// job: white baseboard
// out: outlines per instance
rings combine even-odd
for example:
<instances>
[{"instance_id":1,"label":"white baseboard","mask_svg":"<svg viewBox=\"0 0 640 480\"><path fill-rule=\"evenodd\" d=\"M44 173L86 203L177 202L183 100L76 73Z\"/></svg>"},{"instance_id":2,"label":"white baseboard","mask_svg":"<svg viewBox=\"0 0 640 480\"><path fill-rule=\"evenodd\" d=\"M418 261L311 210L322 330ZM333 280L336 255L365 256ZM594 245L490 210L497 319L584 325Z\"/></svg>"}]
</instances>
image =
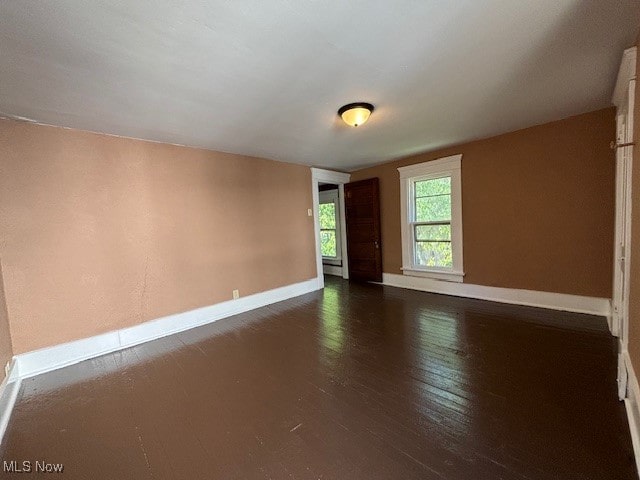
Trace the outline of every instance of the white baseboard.
<instances>
[{"instance_id":1,"label":"white baseboard","mask_svg":"<svg viewBox=\"0 0 640 480\"><path fill-rule=\"evenodd\" d=\"M625 367L627 371L627 398L624 399L626 409L636 462L638 472L640 472L640 387L632 364L627 350L622 353Z\"/></svg>"},{"instance_id":2,"label":"white baseboard","mask_svg":"<svg viewBox=\"0 0 640 480\"><path fill-rule=\"evenodd\" d=\"M342 276L343 274L343 270L341 266L329 265L323 264L323 273L326 274L343 277Z\"/></svg>"},{"instance_id":3,"label":"white baseboard","mask_svg":"<svg viewBox=\"0 0 640 480\"><path fill-rule=\"evenodd\" d=\"M506 288L443 281L426 278L395 274L383 273L383 281L384 285L463 297L493 301L503 303L513 304L596 315L608 317L610 313L610 300L605 298L590 297L566 294Z\"/></svg>"},{"instance_id":4,"label":"white baseboard","mask_svg":"<svg viewBox=\"0 0 640 480\"><path fill-rule=\"evenodd\" d=\"M23 379L54 370L105 354L210 323L214 321L308 293L318 289L318 279L314 278L309 280L205 307L152 320L135 326L99 335L20 354L14 357L18 370L19 378Z\"/></svg>"},{"instance_id":5,"label":"white baseboard","mask_svg":"<svg viewBox=\"0 0 640 480\"><path fill-rule=\"evenodd\" d=\"M18 373L18 366L15 360L11 360L6 376L0 385L0 444L1 444L9 422L12 411L16 401L19 390L20 390L21 380Z\"/></svg>"}]
</instances>

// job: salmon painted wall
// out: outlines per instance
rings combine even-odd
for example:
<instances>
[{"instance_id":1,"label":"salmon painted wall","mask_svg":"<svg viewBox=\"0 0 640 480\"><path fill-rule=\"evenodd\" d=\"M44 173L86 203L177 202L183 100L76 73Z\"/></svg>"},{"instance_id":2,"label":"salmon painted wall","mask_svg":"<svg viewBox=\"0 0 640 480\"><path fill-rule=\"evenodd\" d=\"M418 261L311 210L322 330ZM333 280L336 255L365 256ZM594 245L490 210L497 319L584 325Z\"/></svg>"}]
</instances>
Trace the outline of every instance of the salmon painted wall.
<instances>
[{"instance_id":1,"label":"salmon painted wall","mask_svg":"<svg viewBox=\"0 0 640 480\"><path fill-rule=\"evenodd\" d=\"M12 357L13 353L7 309L5 299L2 269L2 261L0 257L0 381L5 377L4 367Z\"/></svg>"},{"instance_id":2,"label":"salmon painted wall","mask_svg":"<svg viewBox=\"0 0 640 480\"><path fill-rule=\"evenodd\" d=\"M633 149L632 188L632 236L631 246L630 269L629 322L629 341L628 350L636 375L640 375L640 146L638 142L640 138L640 79L638 75L640 71L640 61L636 62L636 80L633 139L636 143ZM636 45L640 50L640 34Z\"/></svg>"},{"instance_id":3,"label":"salmon painted wall","mask_svg":"<svg viewBox=\"0 0 640 480\"><path fill-rule=\"evenodd\" d=\"M313 220L306 213L312 206L310 168L268 160L4 120L0 120L0 247L14 354L130 326L166 315L230 300L234 288L244 296L316 277Z\"/></svg>"},{"instance_id":4,"label":"salmon painted wall","mask_svg":"<svg viewBox=\"0 0 640 480\"><path fill-rule=\"evenodd\" d=\"M546 124L433 152L418 155L353 172L352 181L373 177L380 178L383 272L401 274L400 191L398 167L424 162L453 154L463 154L462 165L463 236L465 283L610 298L612 289L615 175L614 155L608 144L615 136L615 114L613 109L605 109Z\"/></svg>"}]
</instances>

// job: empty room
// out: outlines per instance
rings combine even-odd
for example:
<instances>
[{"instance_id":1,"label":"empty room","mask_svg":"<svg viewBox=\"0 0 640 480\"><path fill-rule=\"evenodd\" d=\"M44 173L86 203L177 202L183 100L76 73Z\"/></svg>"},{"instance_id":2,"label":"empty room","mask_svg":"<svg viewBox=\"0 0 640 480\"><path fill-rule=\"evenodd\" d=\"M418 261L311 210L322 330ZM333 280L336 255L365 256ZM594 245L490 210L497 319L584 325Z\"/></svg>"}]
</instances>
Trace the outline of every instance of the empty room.
<instances>
[{"instance_id":1,"label":"empty room","mask_svg":"<svg viewBox=\"0 0 640 480\"><path fill-rule=\"evenodd\" d=\"M0 10L0 478L143 479L640 480L640 212L638 49L640 42L640 0L326 0L137 0L2 0Z\"/></svg>"}]
</instances>

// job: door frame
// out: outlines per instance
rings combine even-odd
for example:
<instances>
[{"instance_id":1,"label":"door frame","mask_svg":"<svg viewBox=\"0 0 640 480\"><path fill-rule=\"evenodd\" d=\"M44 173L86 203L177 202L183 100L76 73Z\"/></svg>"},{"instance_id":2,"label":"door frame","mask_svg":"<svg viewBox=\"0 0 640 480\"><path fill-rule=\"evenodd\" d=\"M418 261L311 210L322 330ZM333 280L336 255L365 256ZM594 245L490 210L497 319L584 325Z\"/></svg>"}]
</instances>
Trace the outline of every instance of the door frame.
<instances>
[{"instance_id":1,"label":"door frame","mask_svg":"<svg viewBox=\"0 0 640 480\"><path fill-rule=\"evenodd\" d=\"M612 100L616 108L616 137L615 141L616 185L615 227L614 242L613 288L611 305L610 326L612 334L619 337L618 378L618 394L620 399L627 397L627 386L628 374L626 362L628 355L629 295L631 243L631 220L632 194L631 190L633 158L633 133L635 94L636 53L637 49L633 47L624 51Z\"/></svg>"},{"instance_id":2,"label":"door frame","mask_svg":"<svg viewBox=\"0 0 640 480\"><path fill-rule=\"evenodd\" d=\"M317 168L311 168L311 183L313 203L314 231L315 238L317 277L318 289L324 288L324 278L320 239L319 206L319 183L326 183L337 184L339 192L339 212L341 225L346 225L346 219L344 197L344 184L349 183L351 175L347 173L340 172ZM349 279L348 268L346 228L342 228L340 238L342 253L342 278Z\"/></svg>"}]
</instances>

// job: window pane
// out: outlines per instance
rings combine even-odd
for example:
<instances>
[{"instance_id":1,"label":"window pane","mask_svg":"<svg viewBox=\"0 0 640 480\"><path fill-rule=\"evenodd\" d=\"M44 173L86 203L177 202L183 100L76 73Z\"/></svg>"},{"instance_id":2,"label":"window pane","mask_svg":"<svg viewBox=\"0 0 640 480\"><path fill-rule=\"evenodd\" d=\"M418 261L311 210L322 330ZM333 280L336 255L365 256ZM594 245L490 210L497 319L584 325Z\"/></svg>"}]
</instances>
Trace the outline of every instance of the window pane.
<instances>
[{"instance_id":1,"label":"window pane","mask_svg":"<svg viewBox=\"0 0 640 480\"><path fill-rule=\"evenodd\" d=\"M446 241L451 241L451 225L415 225L415 239L418 241L439 241L437 240Z\"/></svg>"},{"instance_id":2,"label":"window pane","mask_svg":"<svg viewBox=\"0 0 640 480\"><path fill-rule=\"evenodd\" d=\"M451 242L436 242L416 241L415 245L416 265L424 266L445 267L453 267Z\"/></svg>"},{"instance_id":3,"label":"window pane","mask_svg":"<svg viewBox=\"0 0 640 480\"><path fill-rule=\"evenodd\" d=\"M320 209L319 213L320 221L320 229L335 229L336 227L335 205L332 201L331 203L324 203L320 204Z\"/></svg>"},{"instance_id":4,"label":"window pane","mask_svg":"<svg viewBox=\"0 0 640 480\"><path fill-rule=\"evenodd\" d=\"M321 234L321 253L323 257L337 257L336 240L336 234L335 230L322 230L320 236Z\"/></svg>"},{"instance_id":5,"label":"window pane","mask_svg":"<svg viewBox=\"0 0 640 480\"><path fill-rule=\"evenodd\" d=\"M416 197L420 197L444 194L451 194L451 177L445 177L434 179L426 180L415 182L415 193Z\"/></svg>"},{"instance_id":6,"label":"window pane","mask_svg":"<svg viewBox=\"0 0 640 480\"><path fill-rule=\"evenodd\" d=\"M415 199L415 211L416 216L415 221L422 222L436 221L445 220L449 221L451 218L451 195L437 195L439 196L424 197Z\"/></svg>"}]
</instances>

